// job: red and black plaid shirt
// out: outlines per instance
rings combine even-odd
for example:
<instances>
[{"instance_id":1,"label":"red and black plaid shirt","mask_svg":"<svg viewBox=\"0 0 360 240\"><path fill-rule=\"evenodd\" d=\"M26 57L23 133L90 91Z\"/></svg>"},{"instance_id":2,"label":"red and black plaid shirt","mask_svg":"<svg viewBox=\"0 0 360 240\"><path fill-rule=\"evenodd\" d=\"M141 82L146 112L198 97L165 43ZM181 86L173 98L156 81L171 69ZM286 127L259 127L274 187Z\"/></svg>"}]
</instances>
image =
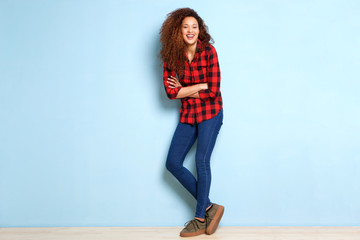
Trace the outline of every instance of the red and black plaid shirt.
<instances>
[{"instance_id":1,"label":"red and black plaid shirt","mask_svg":"<svg viewBox=\"0 0 360 240\"><path fill-rule=\"evenodd\" d=\"M201 123L202 121L210 119L217 115L222 108L222 99L220 89L220 83L221 77L219 64L216 50L211 44L207 45L203 51L200 51L200 47L201 41L198 39L196 51L193 59L191 63L186 60L185 65L184 74L182 78L178 79L183 87L189 86L200 83L208 83L208 89L199 91L199 98L186 97L181 99L182 105L180 111L180 122L190 124ZM164 61L163 68L164 70L163 75L164 85L167 95L171 99L175 99L181 87L174 88L170 88L167 82L168 77L175 76L175 71L172 71Z\"/></svg>"}]
</instances>

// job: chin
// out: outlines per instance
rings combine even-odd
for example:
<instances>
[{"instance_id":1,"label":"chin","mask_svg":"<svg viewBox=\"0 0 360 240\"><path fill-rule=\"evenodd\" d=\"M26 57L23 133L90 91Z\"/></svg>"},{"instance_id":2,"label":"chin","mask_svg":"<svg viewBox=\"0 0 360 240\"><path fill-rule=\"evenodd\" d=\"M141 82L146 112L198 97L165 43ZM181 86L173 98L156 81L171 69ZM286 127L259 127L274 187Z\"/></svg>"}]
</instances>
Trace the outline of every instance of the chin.
<instances>
[{"instance_id":1,"label":"chin","mask_svg":"<svg viewBox=\"0 0 360 240\"><path fill-rule=\"evenodd\" d=\"M188 45L192 45L196 43L197 41L197 39L190 41L186 41L184 42Z\"/></svg>"}]
</instances>

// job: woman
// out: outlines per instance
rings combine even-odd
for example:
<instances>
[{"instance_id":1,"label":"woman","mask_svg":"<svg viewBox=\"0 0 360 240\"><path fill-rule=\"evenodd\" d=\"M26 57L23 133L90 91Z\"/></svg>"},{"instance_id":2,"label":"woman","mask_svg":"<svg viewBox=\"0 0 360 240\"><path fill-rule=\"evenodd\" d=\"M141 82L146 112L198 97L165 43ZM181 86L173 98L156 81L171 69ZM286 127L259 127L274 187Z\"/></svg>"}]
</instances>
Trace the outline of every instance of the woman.
<instances>
[{"instance_id":1,"label":"woman","mask_svg":"<svg viewBox=\"0 0 360 240\"><path fill-rule=\"evenodd\" d=\"M211 178L210 163L210 157L223 120L222 99L220 89L220 70L216 50L210 43L212 39L204 22L192 8L182 8L169 13L160 30L162 48L160 54L163 61L163 77L165 90L170 99L181 99L180 119L171 143L167 158L166 167L193 196L197 201L195 218L188 222L184 229L180 232L180 236L185 237L214 233L220 221L224 211L224 207L211 202L209 196ZM186 155L194 143L198 139L196 155L197 180L183 164Z\"/></svg>"}]
</instances>

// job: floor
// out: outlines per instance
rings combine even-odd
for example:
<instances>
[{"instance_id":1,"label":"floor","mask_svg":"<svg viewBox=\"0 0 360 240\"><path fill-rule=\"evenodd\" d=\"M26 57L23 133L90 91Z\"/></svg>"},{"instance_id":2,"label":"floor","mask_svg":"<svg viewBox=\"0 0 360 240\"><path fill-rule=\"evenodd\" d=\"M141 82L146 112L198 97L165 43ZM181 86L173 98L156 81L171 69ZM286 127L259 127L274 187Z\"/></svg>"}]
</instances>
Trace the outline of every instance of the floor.
<instances>
[{"instance_id":1,"label":"floor","mask_svg":"<svg viewBox=\"0 0 360 240\"><path fill-rule=\"evenodd\" d=\"M48 227L44 228L0 228L0 240L61 240L135 240L182 239L179 235L182 227ZM205 239L209 240L211 239L256 240L347 240L360 240L360 227L219 227L217 231L212 235L201 235L196 237L186 238L193 240Z\"/></svg>"}]
</instances>

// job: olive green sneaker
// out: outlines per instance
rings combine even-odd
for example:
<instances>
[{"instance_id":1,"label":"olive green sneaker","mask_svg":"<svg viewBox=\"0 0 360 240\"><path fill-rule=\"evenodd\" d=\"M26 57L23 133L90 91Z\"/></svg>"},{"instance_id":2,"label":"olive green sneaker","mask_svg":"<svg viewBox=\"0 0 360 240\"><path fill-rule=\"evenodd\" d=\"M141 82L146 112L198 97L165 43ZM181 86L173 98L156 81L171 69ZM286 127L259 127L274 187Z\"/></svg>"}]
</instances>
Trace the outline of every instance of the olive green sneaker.
<instances>
[{"instance_id":1,"label":"olive green sneaker","mask_svg":"<svg viewBox=\"0 0 360 240\"><path fill-rule=\"evenodd\" d=\"M223 206L213 203L211 207L207 210L205 218L206 226L206 234L211 235L209 234L213 234L216 230L223 215L224 211L224 206Z\"/></svg>"},{"instance_id":2,"label":"olive green sneaker","mask_svg":"<svg viewBox=\"0 0 360 240\"><path fill-rule=\"evenodd\" d=\"M180 232L180 236L183 237L189 237L205 234L206 230L206 221L202 222L198 220L195 219L191 220L184 224L186 225L184 229Z\"/></svg>"}]
</instances>

